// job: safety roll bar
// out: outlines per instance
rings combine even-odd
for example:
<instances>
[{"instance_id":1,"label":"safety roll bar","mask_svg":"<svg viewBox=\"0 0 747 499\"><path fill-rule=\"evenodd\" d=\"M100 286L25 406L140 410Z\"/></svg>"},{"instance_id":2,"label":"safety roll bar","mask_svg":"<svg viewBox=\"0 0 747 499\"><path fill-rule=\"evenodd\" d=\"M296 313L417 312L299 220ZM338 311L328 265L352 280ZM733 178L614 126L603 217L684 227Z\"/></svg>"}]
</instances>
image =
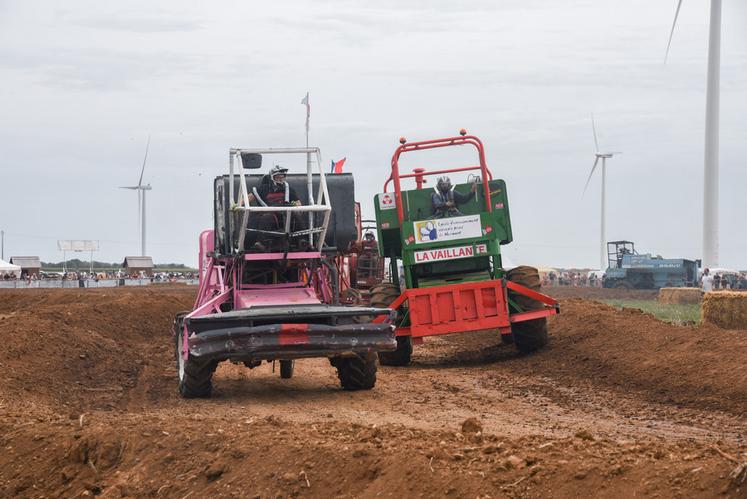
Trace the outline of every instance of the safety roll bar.
<instances>
[{"instance_id":1,"label":"safety roll bar","mask_svg":"<svg viewBox=\"0 0 747 499\"><path fill-rule=\"evenodd\" d=\"M480 170L486 203L488 212L492 212L492 204L490 198L490 189L488 183L485 179L492 180L492 174L486 164L483 142L475 136L469 135L462 129L460 136L443 138L409 143L403 138L400 139L400 146L396 149L392 159L392 172L384 185L384 192L387 192L388 184L392 182L394 187L399 224L403 224L404 216L401 188L401 178L420 178L426 176L474 170ZM429 171L421 169L417 172L408 174L400 174L398 160L403 153L459 145L473 145L477 150L480 164L475 166L462 167Z\"/></svg>"},{"instance_id":2,"label":"safety roll bar","mask_svg":"<svg viewBox=\"0 0 747 499\"><path fill-rule=\"evenodd\" d=\"M260 149L230 148L229 153L229 198L232 204L236 204L232 209L242 212L239 234L237 244L238 248L243 248L246 233L250 215L254 213L272 212L279 213L287 213L285 227L285 233L292 235L308 235L310 245L316 247L317 251L321 251L324 243L332 209L324 171L322 167L321 153L319 147L302 147L298 148L272 148ZM244 170L241 166L241 153L272 154L306 154L307 158L306 178L308 204L299 206L282 206L272 207L250 206ZM308 213L308 229L297 233L290 233L290 222L292 213ZM319 186L316 201L313 194L313 186L312 155L315 156L319 179ZM243 202L242 206L237 205L237 201L234 190L234 161L238 161L239 191L240 198ZM325 214L320 228L314 228L314 215L317 211ZM318 241L314 243L314 234L318 234Z\"/></svg>"}]
</instances>

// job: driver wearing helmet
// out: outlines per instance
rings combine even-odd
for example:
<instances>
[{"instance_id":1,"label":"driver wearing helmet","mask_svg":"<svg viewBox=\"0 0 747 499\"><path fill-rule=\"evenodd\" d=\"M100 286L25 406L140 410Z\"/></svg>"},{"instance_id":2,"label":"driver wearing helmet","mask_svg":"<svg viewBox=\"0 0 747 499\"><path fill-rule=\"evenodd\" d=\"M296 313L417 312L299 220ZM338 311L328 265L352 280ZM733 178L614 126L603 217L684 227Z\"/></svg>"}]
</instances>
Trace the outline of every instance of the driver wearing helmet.
<instances>
[{"instance_id":1,"label":"driver wearing helmet","mask_svg":"<svg viewBox=\"0 0 747 499\"><path fill-rule=\"evenodd\" d=\"M267 207L292 205L297 207L302 204L297 192L286 181L286 176L288 169L276 164L260 181L259 185L253 188L248 197L250 204L255 203L260 206ZM282 213L266 212L258 216L250 218L250 227L251 231L247 240L247 246L253 250L265 251L268 246L272 247L277 245L278 236L261 232L276 232L284 226ZM294 213L292 217L293 223L292 230L304 230L306 224L304 218Z\"/></svg>"},{"instance_id":2,"label":"driver wearing helmet","mask_svg":"<svg viewBox=\"0 0 747 499\"><path fill-rule=\"evenodd\" d=\"M363 248L366 249L376 248L377 244L374 233L371 231L367 231L364 235L364 239L362 243Z\"/></svg>"},{"instance_id":3,"label":"driver wearing helmet","mask_svg":"<svg viewBox=\"0 0 747 499\"><path fill-rule=\"evenodd\" d=\"M301 205L300 199L296 192L286 181L286 176L288 169L276 164L265 177L262 178L258 187L254 187L248 197L250 203L255 202L261 206L273 206L292 205L297 206Z\"/></svg>"},{"instance_id":4,"label":"driver wearing helmet","mask_svg":"<svg viewBox=\"0 0 747 499\"><path fill-rule=\"evenodd\" d=\"M443 218L462 215L458 208L459 205L465 203L474 198L477 188L476 182L473 182L470 193L466 195L462 194L454 189L448 176L443 176L438 179L436 187L432 196L432 208L433 214L432 218Z\"/></svg>"}]
</instances>

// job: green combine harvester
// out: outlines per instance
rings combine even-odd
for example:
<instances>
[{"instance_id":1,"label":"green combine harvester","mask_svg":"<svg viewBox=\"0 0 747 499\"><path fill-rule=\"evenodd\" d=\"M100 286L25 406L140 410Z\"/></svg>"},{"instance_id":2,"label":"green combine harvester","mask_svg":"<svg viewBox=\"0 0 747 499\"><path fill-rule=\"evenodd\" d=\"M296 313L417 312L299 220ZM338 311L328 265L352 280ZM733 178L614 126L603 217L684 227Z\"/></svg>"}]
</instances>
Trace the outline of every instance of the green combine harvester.
<instances>
[{"instance_id":1,"label":"green combine harvester","mask_svg":"<svg viewBox=\"0 0 747 499\"><path fill-rule=\"evenodd\" d=\"M541 293L539 276L536 268L523 266L507 270L503 267L500 246L512 242L509 206L505 181L493 178L486 164L483 144L477 137L468 135L462 130L460 136L409 143L403 137L393 156L391 174L384 186L384 192L375 196L376 219L380 254L388 258L390 266L390 282L383 282L371 290L371 307L390 307L398 311L396 327L397 351L379 352L379 361L385 365L405 365L410 362L413 344L419 344L427 336L485 330L496 330L505 342L513 342L521 353L530 353L544 346L548 341L546 317L560 312L557 301ZM401 154L431 149L466 145L476 147L479 165L429 171L421 167L402 175L398 169ZM425 177L470 171L469 183L459 184L450 189L424 188ZM415 189L403 190L401 184L404 179L413 179ZM400 279L400 262L405 275Z\"/></svg>"}]
</instances>

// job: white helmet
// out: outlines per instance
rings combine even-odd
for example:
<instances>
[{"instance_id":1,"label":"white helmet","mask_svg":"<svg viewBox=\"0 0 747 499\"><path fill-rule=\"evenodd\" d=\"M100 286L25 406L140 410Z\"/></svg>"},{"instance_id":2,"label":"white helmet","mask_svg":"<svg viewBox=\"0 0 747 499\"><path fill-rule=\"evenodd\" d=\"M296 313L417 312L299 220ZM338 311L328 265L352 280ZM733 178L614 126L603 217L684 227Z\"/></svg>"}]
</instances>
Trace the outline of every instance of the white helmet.
<instances>
[{"instance_id":1,"label":"white helmet","mask_svg":"<svg viewBox=\"0 0 747 499\"><path fill-rule=\"evenodd\" d=\"M283 167L279 165L275 165L270 171L269 174L270 178L275 185L280 185L285 183L281 181L277 181L275 177L279 175L286 176L288 169Z\"/></svg>"}]
</instances>

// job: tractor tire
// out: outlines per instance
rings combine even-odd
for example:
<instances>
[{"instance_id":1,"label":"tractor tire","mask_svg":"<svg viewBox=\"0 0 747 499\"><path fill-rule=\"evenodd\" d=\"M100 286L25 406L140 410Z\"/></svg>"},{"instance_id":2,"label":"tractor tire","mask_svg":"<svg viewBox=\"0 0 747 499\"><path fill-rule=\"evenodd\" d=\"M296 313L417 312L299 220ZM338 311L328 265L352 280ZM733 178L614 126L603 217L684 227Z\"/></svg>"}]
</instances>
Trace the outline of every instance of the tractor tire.
<instances>
[{"instance_id":1,"label":"tractor tire","mask_svg":"<svg viewBox=\"0 0 747 499\"><path fill-rule=\"evenodd\" d=\"M292 378L294 371L294 366L295 360L280 360L280 377L283 379L288 379Z\"/></svg>"},{"instance_id":2,"label":"tractor tire","mask_svg":"<svg viewBox=\"0 0 747 499\"><path fill-rule=\"evenodd\" d=\"M512 336L514 344L520 353L527 354L540 349L548 343L547 318L541 318L512 324ZM506 279L535 291L539 292L541 288L541 282L537 269L529 266L521 266L510 270L506 274ZM508 294L510 299L520 307L523 311L538 310L543 308L543 304L537 301L509 290Z\"/></svg>"},{"instance_id":3,"label":"tractor tire","mask_svg":"<svg viewBox=\"0 0 747 499\"><path fill-rule=\"evenodd\" d=\"M397 350L389 352L378 352L379 361L381 365L392 366L405 366L410 363L413 350L412 340L411 336L397 336ZM400 291L398 286L392 283L387 282L383 282L371 289L371 307L377 307L386 308L400 296Z\"/></svg>"},{"instance_id":4,"label":"tractor tire","mask_svg":"<svg viewBox=\"0 0 747 499\"><path fill-rule=\"evenodd\" d=\"M181 353L183 349L183 335L177 333L175 336L175 353L178 377L178 391L183 398L209 398L212 393L212 376L217 366L217 361L207 360L201 360L189 355L187 359L183 359ZM177 316L175 323L175 332L181 331L181 317Z\"/></svg>"},{"instance_id":5,"label":"tractor tire","mask_svg":"<svg viewBox=\"0 0 747 499\"><path fill-rule=\"evenodd\" d=\"M338 375L342 388L349 391L372 389L376 382L376 374L377 370L376 355L372 352L356 354L354 357L346 357L334 359L333 364L337 369Z\"/></svg>"}]
</instances>

